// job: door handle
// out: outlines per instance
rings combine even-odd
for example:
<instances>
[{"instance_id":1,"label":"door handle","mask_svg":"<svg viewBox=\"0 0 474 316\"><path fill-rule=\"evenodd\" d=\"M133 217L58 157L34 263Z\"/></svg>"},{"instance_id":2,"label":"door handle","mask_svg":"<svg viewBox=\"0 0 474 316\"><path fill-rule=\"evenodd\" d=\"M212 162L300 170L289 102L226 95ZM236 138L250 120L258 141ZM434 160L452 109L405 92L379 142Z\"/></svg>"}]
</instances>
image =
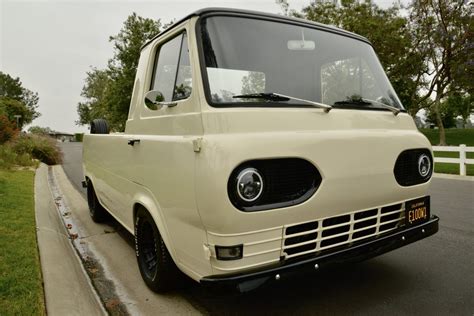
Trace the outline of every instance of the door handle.
<instances>
[{"instance_id":1,"label":"door handle","mask_svg":"<svg viewBox=\"0 0 474 316\"><path fill-rule=\"evenodd\" d=\"M129 139L128 141L128 145L134 146L135 143L140 143L140 139Z\"/></svg>"}]
</instances>

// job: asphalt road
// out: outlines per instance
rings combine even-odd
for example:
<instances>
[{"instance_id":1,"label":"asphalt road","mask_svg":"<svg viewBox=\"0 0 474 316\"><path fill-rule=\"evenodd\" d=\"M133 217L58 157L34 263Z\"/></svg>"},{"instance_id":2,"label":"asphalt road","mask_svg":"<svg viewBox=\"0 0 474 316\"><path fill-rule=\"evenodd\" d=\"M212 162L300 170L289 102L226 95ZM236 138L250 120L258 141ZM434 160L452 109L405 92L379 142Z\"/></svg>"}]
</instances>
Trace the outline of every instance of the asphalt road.
<instances>
[{"instance_id":1,"label":"asphalt road","mask_svg":"<svg viewBox=\"0 0 474 316\"><path fill-rule=\"evenodd\" d=\"M59 143L63 154L63 168L68 177L75 188L82 194L86 197L86 189L83 188L81 183L84 179L83 169L82 164L82 143L70 142Z\"/></svg>"},{"instance_id":2,"label":"asphalt road","mask_svg":"<svg viewBox=\"0 0 474 316\"><path fill-rule=\"evenodd\" d=\"M289 281L279 282L243 295L222 293L218 295L204 291L196 282L189 282L175 294L204 314L250 314L359 315L474 315L474 181L469 181L434 178L430 189L432 212L441 218L439 232L433 236L376 258L357 264L348 265L299 277ZM64 154L64 171L75 187L84 195L80 182L82 178L82 146L77 143L63 143L62 147ZM133 247L128 240L124 247Z\"/></svg>"}]
</instances>

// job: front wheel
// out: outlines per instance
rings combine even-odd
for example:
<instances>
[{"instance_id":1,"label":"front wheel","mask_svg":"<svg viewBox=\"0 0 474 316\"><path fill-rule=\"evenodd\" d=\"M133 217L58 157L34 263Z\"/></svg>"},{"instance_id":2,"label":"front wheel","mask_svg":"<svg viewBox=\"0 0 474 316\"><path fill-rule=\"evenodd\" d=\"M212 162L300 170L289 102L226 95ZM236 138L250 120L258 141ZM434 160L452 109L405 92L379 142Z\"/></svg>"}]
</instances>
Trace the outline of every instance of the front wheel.
<instances>
[{"instance_id":1,"label":"front wheel","mask_svg":"<svg viewBox=\"0 0 474 316\"><path fill-rule=\"evenodd\" d=\"M155 292L165 292L175 288L179 277L179 272L164 243L153 219L149 213L144 208L140 208L137 212L135 224L135 241L136 255L140 272L143 279L148 287Z\"/></svg>"}]
</instances>

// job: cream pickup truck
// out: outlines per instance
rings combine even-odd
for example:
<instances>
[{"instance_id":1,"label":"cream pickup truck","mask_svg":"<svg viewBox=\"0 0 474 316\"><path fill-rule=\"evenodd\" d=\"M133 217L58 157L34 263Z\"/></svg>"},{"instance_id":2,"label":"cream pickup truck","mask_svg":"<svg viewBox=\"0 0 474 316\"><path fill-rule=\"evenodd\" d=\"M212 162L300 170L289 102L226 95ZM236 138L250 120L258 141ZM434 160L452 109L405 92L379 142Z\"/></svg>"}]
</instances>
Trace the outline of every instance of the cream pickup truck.
<instances>
[{"instance_id":1,"label":"cream pickup truck","mask_svg":"<svg viewBox=\"0 0 474 316\"><path fill-rule=\"evenodd\" d=\"M389 81L371 45L366 38L337 28L294 18L248 11L213 8L198 11L175 23L142 47L125 132L110 134L106 120L96 120L91 123L91 135L85 136L83 160L90 214L94 221L103 221L110 214L134 236L139 270L148 287L159 292L172 288L180 271L204 285L231 286L245 292L271 280L282 280L296 273L318 270L342 262L352 262L376 256L432 235L438 231L438 218L432 212L427 192L433 170L433 157L430 143L416 128L413 119L403 107Z\"/></svg>"}]
</instances>

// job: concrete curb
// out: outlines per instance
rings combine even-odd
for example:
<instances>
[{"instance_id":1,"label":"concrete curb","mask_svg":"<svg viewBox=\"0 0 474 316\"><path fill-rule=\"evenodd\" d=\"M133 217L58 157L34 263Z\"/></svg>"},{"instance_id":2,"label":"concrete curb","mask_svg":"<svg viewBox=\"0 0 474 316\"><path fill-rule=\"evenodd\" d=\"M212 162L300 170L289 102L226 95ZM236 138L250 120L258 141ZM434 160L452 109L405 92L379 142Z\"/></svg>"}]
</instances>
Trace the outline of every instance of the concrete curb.
<instances>
[{"instance_id":1,"label":"concrete curb","mask_svg":"<svg viewBox=\"0 0 474 316\"><path fill-rule=\"evenodd\" d=\"M37 236L44 286L47 315L108 315L92 285L72 244L71 235L65 227L49 186L48 181L48 166L41 164L35 175L35 211L37 230Z\"/></svg>"},{"instance_id":2,"label":"concrete curb","mask_svg":"<svg viewBox=\"0 0 474 316\"><path fill-rule=\"evenodd\" d=\"M435 178L446 179L457 180L470 181L474 181L474 176L463 176L450 174L434 173L433 176Z\"/></svg>"}]
</instances>

